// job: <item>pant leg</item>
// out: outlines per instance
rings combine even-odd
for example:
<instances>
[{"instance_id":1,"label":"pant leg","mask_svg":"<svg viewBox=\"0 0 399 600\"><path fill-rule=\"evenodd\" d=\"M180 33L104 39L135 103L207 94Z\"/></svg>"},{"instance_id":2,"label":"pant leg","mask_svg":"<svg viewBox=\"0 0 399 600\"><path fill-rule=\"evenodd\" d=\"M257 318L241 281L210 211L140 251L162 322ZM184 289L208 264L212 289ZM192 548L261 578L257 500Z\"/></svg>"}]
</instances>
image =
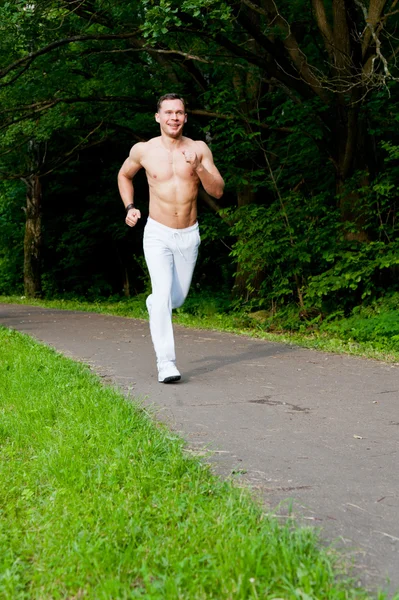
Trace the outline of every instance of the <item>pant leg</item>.
<instances>
[{"instance_id":1,"label":"pant leg","mask_svg":"<svg viewBox=\"0 0 399 600\"><path fill-rule=\"evenodd\" d=\"M200 243L199 231L198 226L194 229L190 228L190 231L183 231L174 236L176 241L176 247L174 253L174 265L172 287L172 308L178 308L183 304L188 294L198 254L198 250Z\"/></svg>"},{"instance_id":2,"label":"pant leg","mask_svg":"<svg viewBox=\"0 0 399 600\"><path fill-rule=\"evenodd\" d=\"M151 279L152 293L147 299L147 306L150 317L150 329L158 364L171 361L176 362L175 349L172 322L172 308L176 308L182 305L188 293L198 253L200 241L198 225L182 230L171 229L149 219L145 228L144 237L144 252Z\"/></svg>"},{"instance_id":3,"label":"pant leg","mask_svg":"<svg viewBox=\"0 0 399 600\"><path fill-rule=\"evenodd\" d=\"M152 292L147 299L147 306L150 318L150 331L158 363L175 361L175 350L171 314L172 316L172 305L171 296L174 266L173 252L163 234L151 228L146 225L144 236L144 253L151 280Z\"/></svg>"}]
</instances>

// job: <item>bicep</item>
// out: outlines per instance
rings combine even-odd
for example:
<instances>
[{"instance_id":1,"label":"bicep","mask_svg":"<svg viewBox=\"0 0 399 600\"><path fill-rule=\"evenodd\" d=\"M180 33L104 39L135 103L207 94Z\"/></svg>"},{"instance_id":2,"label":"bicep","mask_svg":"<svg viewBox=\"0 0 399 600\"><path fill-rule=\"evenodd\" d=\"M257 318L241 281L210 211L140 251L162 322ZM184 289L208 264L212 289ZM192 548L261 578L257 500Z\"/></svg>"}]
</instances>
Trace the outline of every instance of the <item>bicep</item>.
<instances>
[{"instance_id":1,"label":"bicep","mask_svg":"<svg viewBox=\"0 0 399 600\"><path fill-rule=\"evenodd\" d=\"M132 179L137 172L142 168L141 161L141 155L138 148L137 149L135 145L131 150L128 158L124 162L120 170L120 175L124 176L130 179Z\"/></svg>"}]
</instances>

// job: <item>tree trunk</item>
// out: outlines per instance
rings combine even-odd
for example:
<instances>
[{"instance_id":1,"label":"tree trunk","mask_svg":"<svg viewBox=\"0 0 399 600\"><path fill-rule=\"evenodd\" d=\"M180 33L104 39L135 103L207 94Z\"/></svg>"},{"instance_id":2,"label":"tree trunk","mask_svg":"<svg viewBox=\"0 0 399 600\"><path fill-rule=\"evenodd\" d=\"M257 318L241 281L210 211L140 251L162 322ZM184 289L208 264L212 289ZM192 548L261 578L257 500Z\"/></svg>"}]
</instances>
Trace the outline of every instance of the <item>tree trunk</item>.
<instances>
[{"instance_id":1,"label":"tree trunk","mask_svg":"<svg viewBox=\"0 0 399 600\"><path fill-rule=\"evenodd\" d=\"M41 273L42 224L41 203L42 189L39 175L33 174L24 179L27 187L26 221L24 243L24 284L25 296L32 298L42 296Z\"/></svg>"},{"instance_id":2,"label":"tree trunk","mask_svg":"<svg viewBox=\"0 0 399 600\"><path fill-rule=\"evenodd\" d=\"M124 296L128 298L132 297L131 296L130 289L130 282L128 269L125 265L123 273L124 275L123 284L123 288Z\"/></svg>"},{"instance_id":3,"label":"tree trunk","mask_svg":"<svg viewBox=\"0 0 399 600\"><path fill-rule=\"evenodd\" d=\"M355 240L363 242L368 240L368 235L365 229L364 209L361 195L357 189L349 189L347 183L356 172L362 172L362 182L358 182L357 186L365 187L368 183L368 165L366 132L365 125L360 118L358 106L352 107L340 106L338 110L338 120L339 124L336 129L336 146L337 150L336 163L337 167L336 182L336 189L342 223L352 223L351 230L344 230L344 237L349 241Z\"/></svg>"}]
</instances>

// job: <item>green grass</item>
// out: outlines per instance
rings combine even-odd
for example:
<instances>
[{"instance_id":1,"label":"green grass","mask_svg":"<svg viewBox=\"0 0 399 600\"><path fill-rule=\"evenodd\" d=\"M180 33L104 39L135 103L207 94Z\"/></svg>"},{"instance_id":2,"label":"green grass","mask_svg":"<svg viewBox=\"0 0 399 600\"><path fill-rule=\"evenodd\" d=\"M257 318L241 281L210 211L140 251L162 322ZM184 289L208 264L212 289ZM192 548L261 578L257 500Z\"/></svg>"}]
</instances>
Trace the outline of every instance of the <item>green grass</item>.
<instances>
[{"instance_id":1,"label":"green grass","mask_svg":"<svg viewBox=\"0 0 399 600\"><path fill-rule=\"evenodd\" d=\"M185 451L182 440L152 419L144 409L109 387L103 387L86 366L75 363L19 333L0 328L0 595L1 600L110 599L278 599L363 599L371 597L350 584L338 570L336 553L320 546L313 528L295 528L291 521L282 526L276 517L267 515L246 491L214 476L207 467Z\"/></svg>"},{"instance_id":2,"label":"green grass","mask_svg":"<svg viewBox=\"0 0 399 600\"><path fill-rule=\"evenodd\" d=\"M350 318L337 317L321 323L317 321L300 322L297 313L293 319L274 317L263 320L251 317L251 313L229 311L225 299L214 298L190 293L185 305L174 314L174 322L186 327L215 330L250 336L271 341L286 343L327 352L344 353L399 364L399 328L398 321L399 297L397 293L386 306L377 306L358 311ZM101 299L94 301L56 299L36 300L18 296L0 296L0 303L15 303L40 306L51 308L75 310L135 318L148 319L145 303L145 294L130 299L120 298Z\"/></svg>"}]
</instances>

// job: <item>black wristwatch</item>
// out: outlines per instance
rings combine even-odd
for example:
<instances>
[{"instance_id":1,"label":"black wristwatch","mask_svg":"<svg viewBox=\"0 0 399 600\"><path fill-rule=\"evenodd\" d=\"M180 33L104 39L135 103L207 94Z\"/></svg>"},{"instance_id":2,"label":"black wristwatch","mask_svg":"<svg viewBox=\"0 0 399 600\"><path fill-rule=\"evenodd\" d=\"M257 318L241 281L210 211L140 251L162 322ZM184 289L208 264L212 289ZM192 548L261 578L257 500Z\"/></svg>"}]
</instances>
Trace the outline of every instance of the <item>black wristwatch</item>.
<instances>
[{"instance_id":1,"label":"black wristwatch","mask_svg":"<svg viewBox=\"0 0 399 600\"><path fill-rule=\"evenodd\" d=\"M126 213L127 214L129 210L135 208L133 203L130 204L125 207Z\"/></svg>"}]
</instances>

